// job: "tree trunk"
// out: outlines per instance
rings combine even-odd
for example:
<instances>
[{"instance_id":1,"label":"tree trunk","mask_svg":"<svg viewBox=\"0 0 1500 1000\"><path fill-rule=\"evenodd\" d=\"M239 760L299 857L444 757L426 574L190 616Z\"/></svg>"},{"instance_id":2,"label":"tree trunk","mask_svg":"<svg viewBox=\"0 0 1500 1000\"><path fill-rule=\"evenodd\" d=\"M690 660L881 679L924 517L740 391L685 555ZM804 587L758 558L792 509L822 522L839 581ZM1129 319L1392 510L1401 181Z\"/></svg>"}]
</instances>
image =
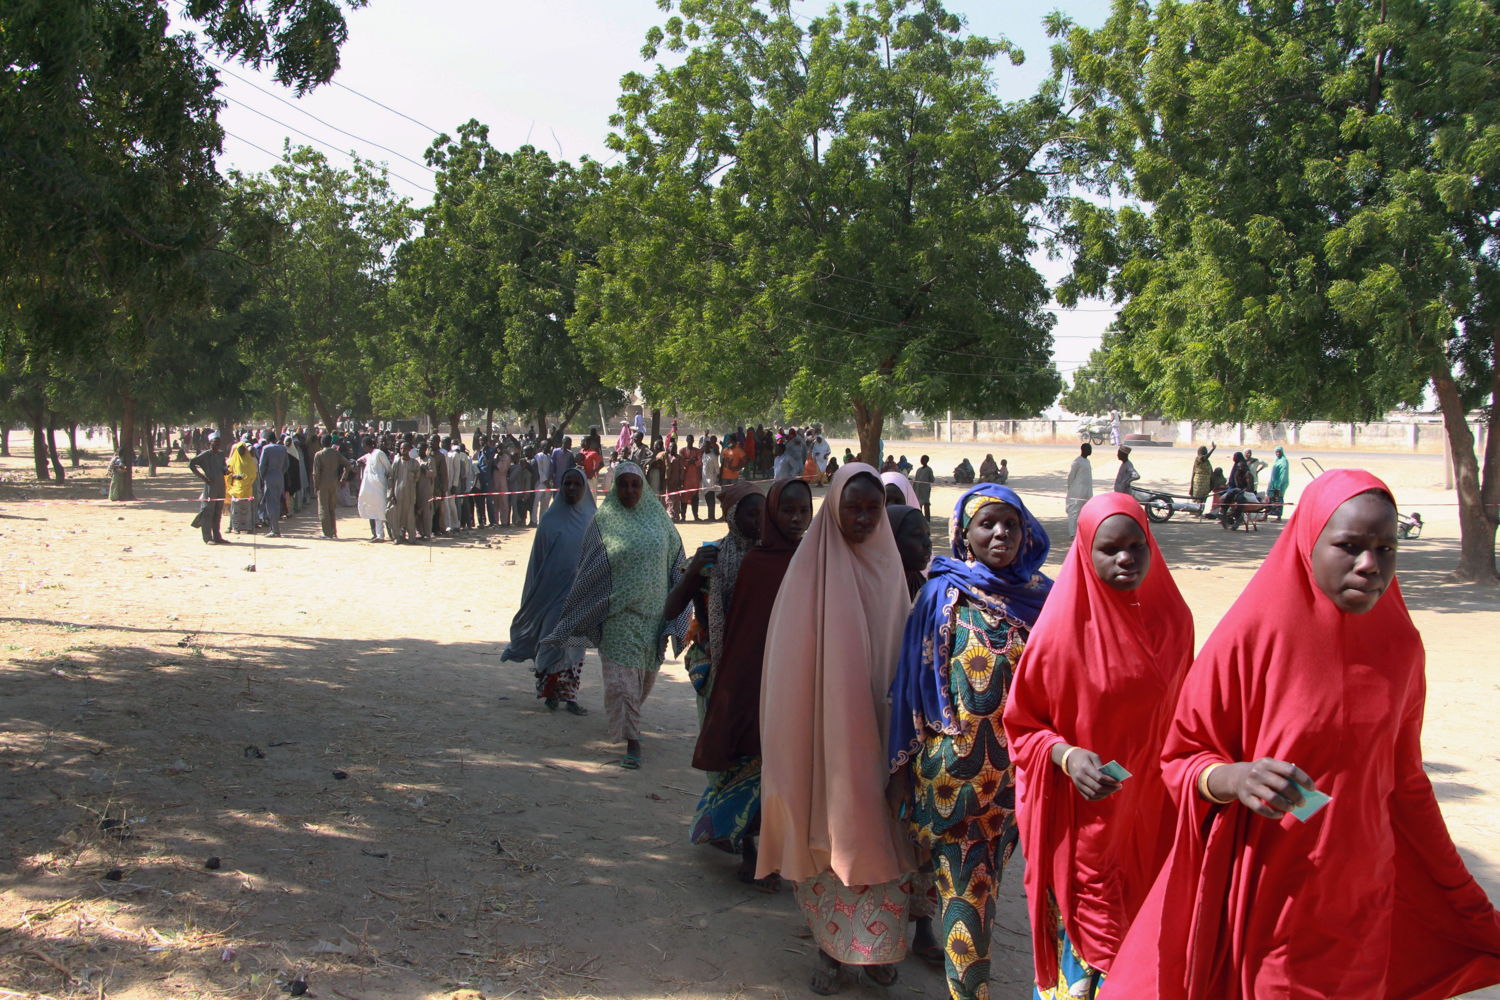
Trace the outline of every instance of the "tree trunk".
<instances>
[{"instance_id":1,"label":"tree trunk","mask_svg":"<svg viewBox=\"0 0 1500 1000\"><path fill-rule=\"evenodd\" d=\"M148 420L146 426L146 432L144 436L149 475L154 478L157 474L157 461L155 447L155 431L153 423Z\"/></svg>"},{"instance_id":2,"label":"tree trunk","mask_svg":"<svg viewBox=\"0 0 1500 1000\"><path fill-rule=\"evenodd\" d=\"M460 419L460 415L456 413L450 413L448 420L450 427L450 434L454 441L459 441L461 438Z\"/></svg>"},{"instance_id":3,"label":"tree trunk","mask_svg":"<svg viewBox=\"0 0 1500 1000\"><path fill-rule=\"evenodd\" d=\"M561 437L565 435L567 426L578 413L581 409L584 402L583 398L575 401L560 419L557 425L556 432L559 436L559 445L561 442Z\"/></svg>"},{"instance_id":4,"label":"tree trunk","mask_svg":"<svg viewBox=\"0 0 1500 1000\"><path fill-rule=\"evenodd\" d=\"M426 433L430 434L436 432L440 426L436 410L428 409L426 413L428 423Z\"/></svg>"},{"instance_id":5,"label":"tree trunk","mask_svg":"<svg viewBox=\"0 0 1500 1000\"><path fill-rule=\"evenodd\" d=\"M10 457L9 436L10 427L7 421L0 426L0 457Z\"/></svg>"},{"instance_id":6,"label":"tree trunk","mask_svg":"<svg viewBox=\"0 0 1500 1000\"><path fill-rule=\"evenodd\" d=\"M56 421L56 415L49 410L47 418L47 444L48 454L55 477L58 482L63 482L65 478L64 468L60 460L55 441Z\"/></svg>"},{"instance_id":7,"label":"tree trunk","mask_svg":"<svg viewBox=\"0 0 1500 1000\"><path fill-rule=\"evenodd\" d=\"M117 422L112 420L110 423L110 438L112 450L118 454L119 449L119 428Z\"/></svg>"},{"instance_id":8,"label":"tree trunk","mask_svg":"<svg viewBox=\"0 0 1500 1000\"><path fill-rule=\"evenodd\" d=\"M1459 507L1460 531L1460 562L1453 574L1454 581L1492 584L1498 581L1495 562L1496 542L1495 494L1500 491L1497 474L1500 458L1496 443L1497 418L1500 408L1491 406L1484 473L1482 478L1473 434L1468 424L1458 389L1449 370L1445 366L1434 373L1433 380L1449 441Z\"/></svg>"},{"instance_id":9,"label":"tree trunk","mask_svg":"<svg viewBox=\"0 0 1500 1000\"><path fill-rule=\"evenodd\" d=\"M854 398L852 402L860 448L860 461L879 469L884 458L879 454L883 427L883 409L878 406L868 406L860 398Z\"/></svg>"},{"instance_id":10,"label":"tree trunk","mask_svg":"<svg viewBox=\"0 0 1500 1000\"><path fill-rule=\"evenodd\" d=\"M489 407L486 411L486 416L485 425L486 429L485 433L487 438L493 439L493 425L494 407Z\"/></svg>"},{"instance_id":11,"label":"tree trunk","mask_svg":"<svg viewBox=\"0 0 1500 1000\"><path fill-rule=\"evenodd\" d=\"M45 408L39 405L35 410L25 409L25 415L33 435L33 455L35 474L38 481L50 481L50 471L48 466L45 436Z\"/></svg>"},{"instance_id":12,"label":"tree trunk","mask_svg":"<svg viewBox=\"0 0 1500 1000\"><path fill-rule=\"evenodd\" d=\"M80 465L80 455L77 443L77 433L78 425L76 421L70 421L68 427L68 431L70 462L71 467L77 469Z\"/></svg>"},{"instance_id":13,"label":"tree trunk","mask_svg":"<svg viewBox=\"0 0 1500 1000\"><path fill-rule=\"evenodd\" d=\"M651 440L653 441L661 436L661 410L658 408L654 408L651 412L651 421L650 425L651 433Z\"/></svg>"},{"instance_id":14,"label":"tree trunk","mask_svg":"<svg viewBox=\"0 0 1500 1000\"><path fill-rule=\"evenodd\" d=\"M122 407L117 450L123 466L123 480L121 494L121 500L134 500L133 485L135 422L135 400L127 390L122 396Z\"/></svg>"},{"instance_id":15,"label":"tree trunk","mask_svg":"<svg viewBox=\"0 0 1500 1000\"><path fill-rule=\"evenodd\" d=\"M548 438L547 417L545 409L536 411L536 418L537 422L536 427L537 440L544 443Z\"/></svg>"},{"instance_id":16,"label":"tree trunk","mask_svg":"<svg viewBox=\"0 0 1500 1000\"><path fill-rule=\"evenodd\" d=\"M287 417L287 408L285 396L280 391L272 394L273 414L273 424L279 434L285 425Z\"/></svg>"},{"instance_id":17,"label":"tree trunk","mask_svg":"<svg viewBox=\"0 0 1500 1000\"><path fill-rule=\"evenodd\" d=\"M304 371L302 381L325 432L332 432L336 426L333 416L320 390L321 377Z\"/></svg>"}]
</instances>

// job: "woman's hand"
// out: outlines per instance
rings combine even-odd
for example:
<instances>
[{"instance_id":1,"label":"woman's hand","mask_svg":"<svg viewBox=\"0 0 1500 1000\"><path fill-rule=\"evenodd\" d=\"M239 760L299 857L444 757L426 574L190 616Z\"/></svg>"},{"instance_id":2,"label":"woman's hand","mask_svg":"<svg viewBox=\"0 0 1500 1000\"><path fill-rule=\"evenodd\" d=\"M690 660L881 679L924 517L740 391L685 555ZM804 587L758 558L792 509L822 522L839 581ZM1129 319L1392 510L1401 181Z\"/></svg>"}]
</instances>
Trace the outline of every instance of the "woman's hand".
<instances>
[{"instance_id":1,"label":"woman's hand","mask_svg":"<svg viewBox=\"0 0 1500 1000\"><path fill-rule=\"evenodd\" d=\"M1216 799L1236 799L1248 809L1268 819L1277 820L1303 802L1303 796L1297 785L1310 789L1316 789L1312 779L1296 765L1268 757L1252 762L1233 763L1216 768L1208 775L1207 790Z\"/></svg>"},{"instance_id":2,"label":"woman's hand","mask_svg":"<svg viewBox=\"0 0 1500 1000\"><path fill-rule=\"evenodd\" d=\"M718 549L716 545L704 544L697 549L683 572L688 576L695 576L700 574L707 568L715 564L718 554Z\"/></svg>"},{"instance_id":3,"label":"woman's hand","mask_svg":"<svg viewBox=\"0 0 1500 1000\"><path fill-rule=\"evenodd\" d=\"M1101 769L1103 763L1095 752L1081 747L1068 747L1060 743L1054 752L1055 762L1073 782L1080 795L1089 801L1099 801L1120 790L1122 782L1103 773Z\"/></svg>"}]
</instances>

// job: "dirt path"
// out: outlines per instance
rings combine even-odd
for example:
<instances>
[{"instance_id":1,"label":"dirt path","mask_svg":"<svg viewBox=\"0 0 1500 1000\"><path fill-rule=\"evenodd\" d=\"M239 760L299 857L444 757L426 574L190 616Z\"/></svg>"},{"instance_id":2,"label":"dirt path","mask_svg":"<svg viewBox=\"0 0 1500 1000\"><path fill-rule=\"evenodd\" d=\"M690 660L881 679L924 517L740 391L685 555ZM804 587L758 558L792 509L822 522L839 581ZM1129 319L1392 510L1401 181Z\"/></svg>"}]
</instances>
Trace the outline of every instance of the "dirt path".
<instances>
[{"instance_id":1,"label":"dirt path","mask_svg":"<svg viewBox=\"0 0 1500 1000\"><path fill-rule=\"evenodd\" d=\"M285 996L298 979L316 996L363 1000L444 999L471 988L488 997L803 997L813 951L789 895L761 896L733 880L734 858L686 844L687 824L703 782L688 763L697 728L690 687L672 660L646 707L646 768L633 774L611 765L619 750L605 741L597 661L590 652L582 699L592 716L550 715L534 698L527 668L498 662L524 575L530 531L483 533L412 549L370 544L351 510L339 522L345 539L322 541L308 512L270 542L205 548L189 525L197 490L181 465L139 480L140 506L58 502L99 497L103 463L92 461L86 485L26 486L29 455L0 460L0 686L5 716L0 745L5 862L0 875L0 986L16 995L134 999ZM1429 521L1424 538L1403 550L1401 580L1430 652L1425 755L1446 816L1474 872L1500 896L1500 682L1482 652L1500 636L1500 597L1441 583L1455 559L1456 518L1435 457L1360 455ZM1242 587L1280 529L1245 535L1175 518L1157 533L1205 636ZM1063 533L1061 487L1073 448L1005 447L1013 480L1057 539ZM1008 873L995 944L995 996L1023 997L1029 961L1018 871ZM1135 452L1145 481L1181 487L1190 459L1182 448ZM847 996L944 996L940 976L910 960L893 991L855 986ZM982 450L892 441L912 456L925 449L944 478L964 452L978 465ZM723 531L689 523L682 530L688 548ZM1098 487L1107 488L1115 463L1095 461ZM939 486L934 510L950 507L957 491Z\"/></svg>"}]
</instances>

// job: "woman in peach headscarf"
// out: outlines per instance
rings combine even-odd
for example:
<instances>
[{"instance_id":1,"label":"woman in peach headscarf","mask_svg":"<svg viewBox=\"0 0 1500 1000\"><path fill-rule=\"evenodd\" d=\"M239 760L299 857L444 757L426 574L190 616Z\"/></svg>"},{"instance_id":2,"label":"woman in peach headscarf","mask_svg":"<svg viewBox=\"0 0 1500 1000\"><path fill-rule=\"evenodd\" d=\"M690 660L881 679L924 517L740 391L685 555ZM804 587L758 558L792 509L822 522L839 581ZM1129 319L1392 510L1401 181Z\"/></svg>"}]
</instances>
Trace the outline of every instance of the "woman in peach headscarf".
<instances>
[{"instance_id":1,"label":"woman in peach headscarf","mask_svg":"<svg viewBox=\"0 0 1500 1000\"><path fill-rule=\"evenodd\" d=\"M844 966L862 966L879 985L895 982L897 962L904 958L911 878L916 866L910 839L888 807L886 753L891 711L886 696L895 671L910 600L895 539L886 526L884 492L875 469L857 462L840 468L780 587L768 627L761 697L762 829L757 878L777 873L796 882L797 897L821 953L810 988L823 996L837 991Z\"/></svg>"}]
</instances>

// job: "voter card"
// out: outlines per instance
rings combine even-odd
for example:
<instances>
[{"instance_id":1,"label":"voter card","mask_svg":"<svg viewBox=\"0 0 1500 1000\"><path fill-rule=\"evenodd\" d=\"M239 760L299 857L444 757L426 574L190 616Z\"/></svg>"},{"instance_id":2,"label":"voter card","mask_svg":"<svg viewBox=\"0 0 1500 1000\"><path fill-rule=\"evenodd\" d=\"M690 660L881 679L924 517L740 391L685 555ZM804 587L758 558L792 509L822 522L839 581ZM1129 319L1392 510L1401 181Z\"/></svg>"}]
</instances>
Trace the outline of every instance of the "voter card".
<instances>
[{"instance_id":1,"label":"voter card","mask_svg":"<svg viewBox=\"0 0 1500 1000\"><path fill-rule=\"evenodd\" d=\"M1121 782L1132 777L1132 773L1127 770L1116 760L1111 761L1101 766L1100 770L1102 774Z\"/></svg>"},{"instance_id":2,"label":"voter card","mask_svg":"<svg viewBox=\"0 0 1500 1000\"><path fill-rule=\"evenodd\" d=\"M1294 783L1303 796L1303 803L1291 810L1291 814L1301 822L1305 822L1331 802L1331 797L1319 791L1307 788L1299 783Z\"/></svg>"}]
</instances>

